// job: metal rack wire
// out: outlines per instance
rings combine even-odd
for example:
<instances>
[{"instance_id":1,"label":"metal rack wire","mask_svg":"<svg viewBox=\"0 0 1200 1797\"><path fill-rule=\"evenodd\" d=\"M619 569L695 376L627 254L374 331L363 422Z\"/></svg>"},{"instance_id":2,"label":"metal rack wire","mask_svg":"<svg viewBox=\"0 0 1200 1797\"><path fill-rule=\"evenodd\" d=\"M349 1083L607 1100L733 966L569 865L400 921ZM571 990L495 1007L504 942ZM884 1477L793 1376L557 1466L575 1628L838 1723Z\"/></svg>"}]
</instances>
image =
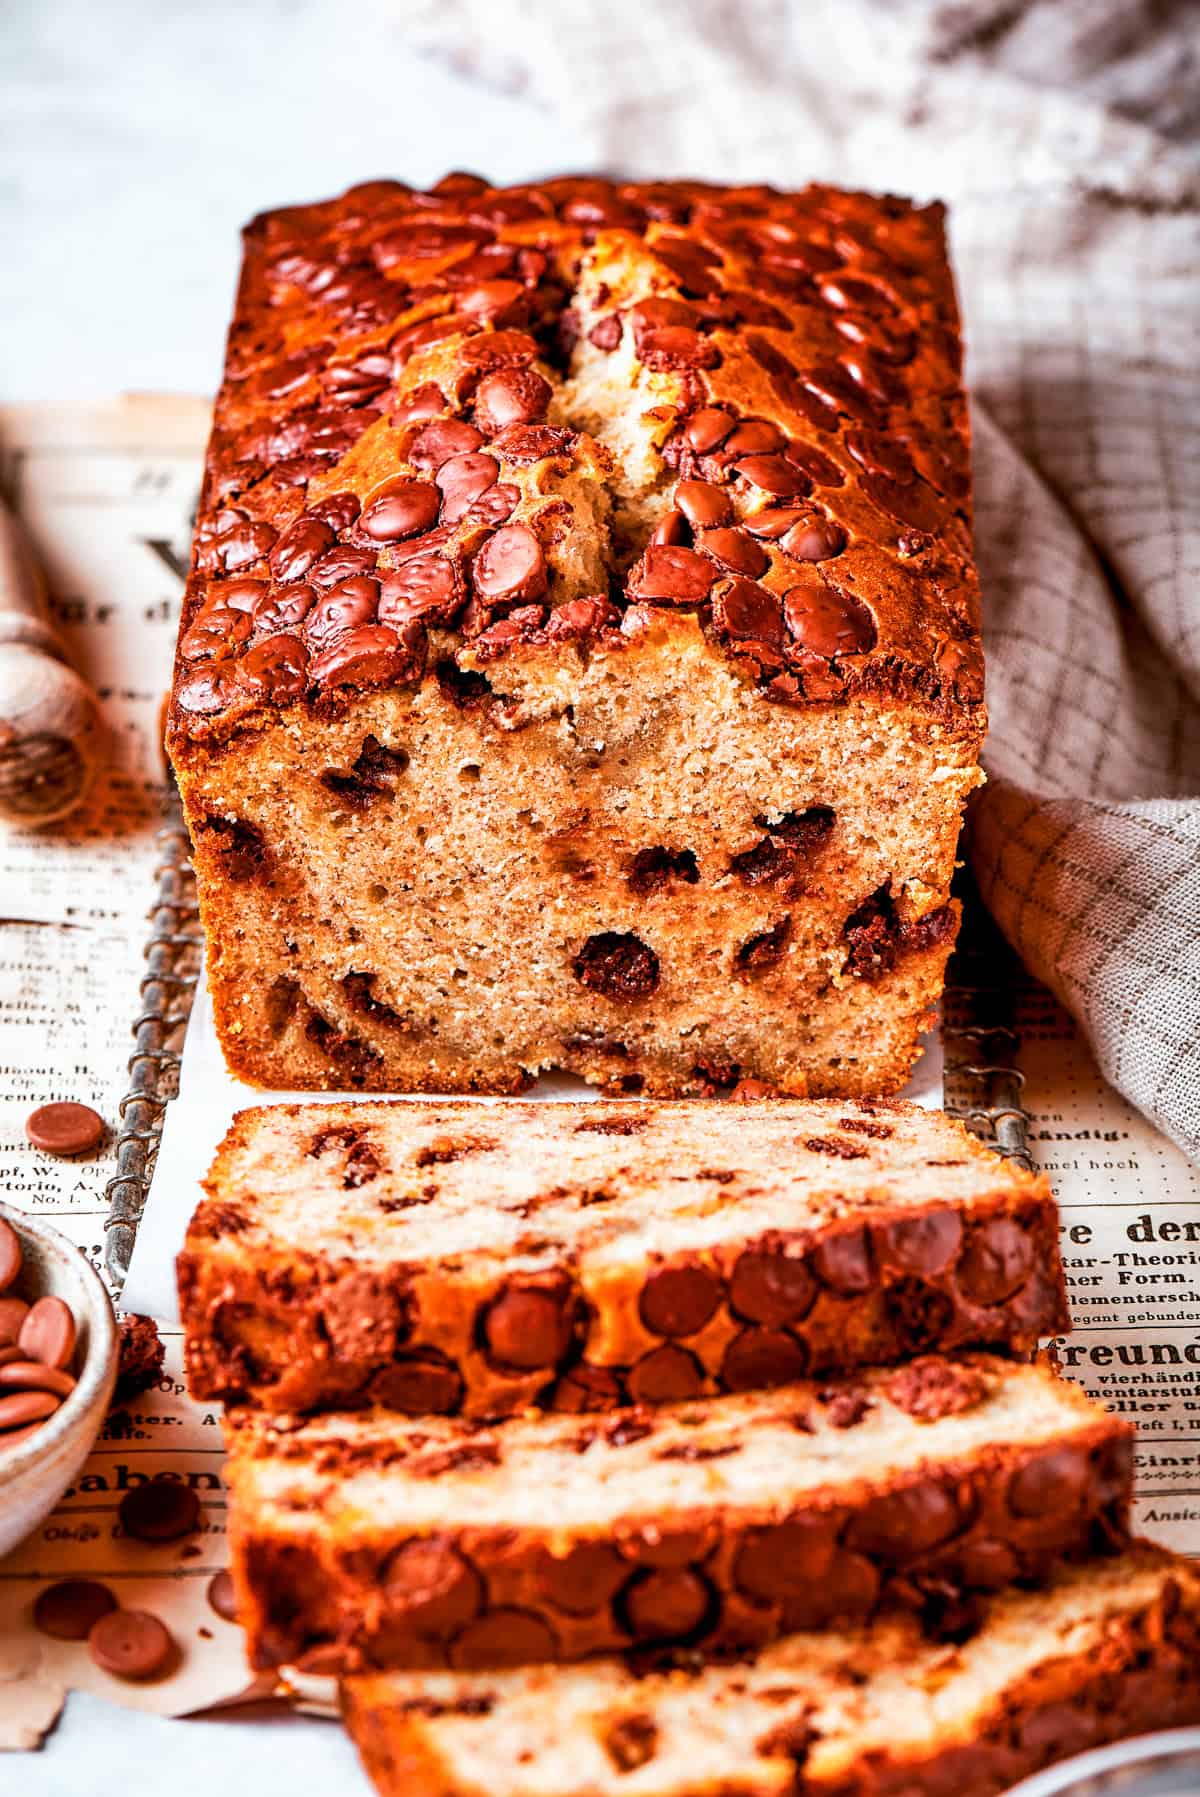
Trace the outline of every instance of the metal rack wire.
<instances>
[{"instance_id":1,"label":"metal rack wire","mask_svg":"<svg viewBox=\"0 0 1200 1797\"><path fill-rule=\"evenodd\" d=\"M167 1106L177 1094L182 1044L200 967L201 936L188 841L176 795L172 789L167 820L160 832L156 896L145 954L147 970L140 983L140 1010L132 1028L135 1044L129 1063L130 1087L121 1102L116 1174L107 1186L106 1267L117 1294L125 1280L153 1172ZM971 889L964 891L964 924L950 967L943 1008L942 1034L946 1060L945 1107L997 1151L1030 1169L1029 1136L1030 1117L1022 1102L1025 1079L1015 1063L1019 1042L1011 1023L1011 997L1020 970Z\"/></svg>"}]
</instances>

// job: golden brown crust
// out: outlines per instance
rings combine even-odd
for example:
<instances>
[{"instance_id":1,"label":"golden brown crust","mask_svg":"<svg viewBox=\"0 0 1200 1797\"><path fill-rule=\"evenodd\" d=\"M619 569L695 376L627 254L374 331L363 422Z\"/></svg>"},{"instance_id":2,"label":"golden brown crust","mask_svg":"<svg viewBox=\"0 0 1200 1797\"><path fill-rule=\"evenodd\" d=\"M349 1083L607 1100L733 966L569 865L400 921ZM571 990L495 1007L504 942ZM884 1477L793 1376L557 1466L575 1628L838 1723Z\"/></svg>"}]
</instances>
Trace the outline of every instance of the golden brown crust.
<instances>
[{"instance_id":1,"label":"golden brown crust","mask_svg":"<svg viewBox=\"0 0 1200 1797\"><path fill-rule=\"evenodd\" d=\"M177 1267L192 1394L290 1412L372 1401L406 1411L496 1417L537 1402L575 1412L698 1396L971 1345L1024 1351L1069 1326L1050 1186L989 1154L957 1123L911 1106L777 1103L737 1110L701 1101L667 1107L631 1101L618 1107L365 1104L277 1107L239 1114L219 1151ZM454 1220L474 1198L509 1225L483 1249L469 1211L429 1249L429 1229L442 1209ZM672 1251L631 1256L623 1232L657 1222L671 1233Z\"/></svg>"},{"instance_id":2,"label":"golden brown crust","mask_svg":"<svg viewBox=\"0 0 1200 1797\"><path fill-rule=\"evenodd\" d=\"M774 701L825 704L862 692L920 701L961 722L979 710L982 682L958 318L939 208L815 186L797 192L567 180L505 191L453 176L426 195L380 181L326 203L263 215L250 226L184 611L169 734L176 759L280 706L341 704L350 691L422 679L430 629L457 631L477 666L525 644L560 655L597 634L618 640L623 603L711 608L713 635ZM607 451L567 425L545 423L552 387L578 333L600 355L633 351L654 409L658 448L668 469L705 489L694 506L686 490L663 537L610 592L557 595L545 556L563 517L555 475L572 466L603 480ZM738 510L792 514L747 530L728 516L727 488Z\"/></svg>"},{"instance_id":3,"label":"golden brown crust","mask_svg":"<svg viewBox=\"0 0 1200 1797\"><path fill-rule=\"evenodd\" d=\"M1131 1430L1066 1386L1051 1436L1000 1421L1020 1391L1036 1391L1037 1377L978 1356L965 1363L978 1375L975 1389L947 1384L945 1418L907 1425L906 1457L872 1475L853 1456L905 1433L895 1375L872 1372L819 1387L799 1383L751 1405L732 1399L585 1418L484 1428L436 1419L414 1425L371 1416L310 1421L231 1411L227 1431L232 1567L252 1665L307 1664L330 1668L517 1665L669 1643L721 1650L759 1646L791 1630L828 1627L898 1604L950 1633L969 1622L979 1593L1046 1575L1058 1561L1124 1538L1132 1472ZM551 1454L588 1495L573 1520L530 1521L534 1496L508 1489L527 1477L526 1456L539 1458L549 1479ZM728 1468L756 1450L759 1457L822 1454L826 1482L788 1493L786 1465L772 1467L771 1489L751 1498ZM941 1445L961 1438L962 1408L977 1410L969 1448ZM426 1516L430 1478L445 1495L435 1527ZM588 1486L592 1480L621 1496L613 1515ZM450 1493L461 1484L463 1519L453 1515Z\"/></svg>"}]
</instances>

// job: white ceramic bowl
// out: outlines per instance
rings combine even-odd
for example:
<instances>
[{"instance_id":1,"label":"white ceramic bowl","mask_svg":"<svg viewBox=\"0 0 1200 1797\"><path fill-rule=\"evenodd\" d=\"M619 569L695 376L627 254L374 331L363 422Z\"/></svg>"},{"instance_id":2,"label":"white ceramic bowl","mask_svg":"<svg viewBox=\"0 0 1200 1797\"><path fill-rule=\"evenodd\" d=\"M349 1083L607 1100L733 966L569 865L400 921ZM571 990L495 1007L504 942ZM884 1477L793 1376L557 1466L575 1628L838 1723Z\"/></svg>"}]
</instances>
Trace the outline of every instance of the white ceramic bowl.
<instances>
[{"instance_id":1,"label":"white ceramic bowl","mask_svg":"<svg viewBox=\"0 0 1200 1797\"><path fill-rule=\"evenodd\" d=\"M12 1293L29 1300L49 1294L62 1298L74 1312L79 1337L72 1370L78 1378L73 1391L39 1429L16 1446L6 1449L0 1433L0 1556L9 1552L44 1520L79 1473L102 1428L115 1382L118 1362L117 1329L110 1299L104 1283L79 1250L56 1230L32 1216L0 1203L0 1216L18 1233L25 1263Z\"/></svg>"}]
</instances>

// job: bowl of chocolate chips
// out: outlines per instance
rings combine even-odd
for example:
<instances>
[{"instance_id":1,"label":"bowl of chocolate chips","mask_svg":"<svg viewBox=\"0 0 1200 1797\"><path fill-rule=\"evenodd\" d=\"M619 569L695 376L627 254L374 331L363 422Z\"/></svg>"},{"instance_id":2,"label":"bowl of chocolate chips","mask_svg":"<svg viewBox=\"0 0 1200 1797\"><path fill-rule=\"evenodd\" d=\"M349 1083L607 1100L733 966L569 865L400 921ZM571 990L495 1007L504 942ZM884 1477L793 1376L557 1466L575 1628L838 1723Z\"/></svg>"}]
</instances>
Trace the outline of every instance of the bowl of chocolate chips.
<instances>
[{"instance_id":1,"label":"bowl of chocolate chips","mask_svg":"<svg viewBox=\"0 0 1200 1797\"><path fill-rule=\"evenodd\" d=\"M43 1521L78 1474L101 1429L111 1399L117 1368L117 1332L111 1301L103 1283L81 1252L55 1229L33 1217L0 1202L0 1556L12 1549Z\"/></svg>"}]
</instances>

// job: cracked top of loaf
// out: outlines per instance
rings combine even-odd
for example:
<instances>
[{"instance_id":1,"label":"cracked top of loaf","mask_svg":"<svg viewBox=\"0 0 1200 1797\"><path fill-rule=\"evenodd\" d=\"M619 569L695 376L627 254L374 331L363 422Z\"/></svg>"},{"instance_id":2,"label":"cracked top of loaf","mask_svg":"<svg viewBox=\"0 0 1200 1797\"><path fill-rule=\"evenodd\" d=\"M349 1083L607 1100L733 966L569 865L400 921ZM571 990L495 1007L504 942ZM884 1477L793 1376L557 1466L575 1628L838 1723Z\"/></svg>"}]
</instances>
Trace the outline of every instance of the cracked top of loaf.
<instances>
[{"instance_id":1,"label":"cracked top of loaf","mask_svg":"<svg viewBox=\"0 0 1200 1797\"><path fill-rule=\"evenodd\" d=\"M294 707L334 708L362 690L436 681L450 703L487 691L480 670L500 658L568 658L652 647L669 659L672 629L696 623L769 704L828 704L863 695L913 701L958 727L982 727L982 673L959 326L940 207L813 186L797 191L567 178L503 190L458 173L425 192L378 180L324 203L267 213L248 226L241 281L211 442L178 649L170 728L173 752L220 741Z\"/></svg>"}]
</instances>

